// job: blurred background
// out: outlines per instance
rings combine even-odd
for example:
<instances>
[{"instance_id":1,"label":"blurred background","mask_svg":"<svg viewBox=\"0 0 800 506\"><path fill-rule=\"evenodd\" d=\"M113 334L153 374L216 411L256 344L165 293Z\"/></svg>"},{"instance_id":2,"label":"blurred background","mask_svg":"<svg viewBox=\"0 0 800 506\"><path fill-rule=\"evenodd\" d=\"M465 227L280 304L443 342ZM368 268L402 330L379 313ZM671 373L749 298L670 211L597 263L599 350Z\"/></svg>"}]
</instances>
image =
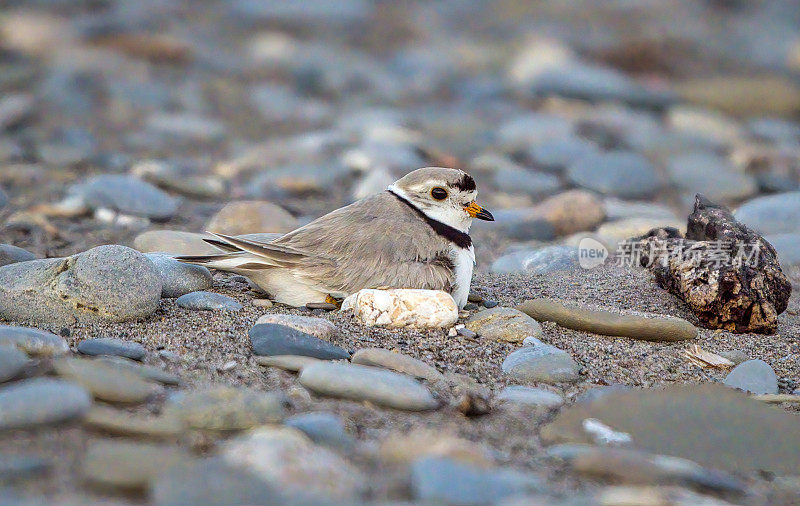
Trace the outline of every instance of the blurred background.
<instances>
[{"instance_id":1,"label":"blurred background","mask_svg":"<svg viewBox=\"0 0 800 506\"><path fill-rule=\"evenodd\" d=\"M405 172L427 165L455 166L470 171L478 181L480 199L499 219L476 229L480 267L498 272L543 271L570 258L577 240L590 232L612 247L619 240L668 224L683 226L697 191L739 210L741 218L775 242L784 263L800 263L800 12L796 0L482 1L254 0L4 1L0 15L0 200L3 240L46 256L64 256L104 243L136 244L141 250L169 250L164 243L133 242L144 231L160 228L198 232L210 227L227 233L284 232L353 200L380 191ZM217 214L231 200L243 203Z\"/></svg>"}]
</instances>

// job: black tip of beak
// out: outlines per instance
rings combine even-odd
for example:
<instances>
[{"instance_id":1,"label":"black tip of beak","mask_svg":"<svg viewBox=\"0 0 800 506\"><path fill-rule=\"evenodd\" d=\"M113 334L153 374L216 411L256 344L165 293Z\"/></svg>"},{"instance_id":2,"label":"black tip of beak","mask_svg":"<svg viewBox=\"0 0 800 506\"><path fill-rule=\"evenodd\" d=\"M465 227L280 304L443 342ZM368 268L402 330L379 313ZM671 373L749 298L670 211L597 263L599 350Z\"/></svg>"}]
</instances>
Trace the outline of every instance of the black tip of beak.
<instances>
[{"instance_id":1,"label":"black tip of beak","mask_svg":"<svg viewBox=\"0 0 800 506\"><path fill-rule=\"evenodd\" d=\"M484 209L483 209L475 215L476 218L487 221L493 221L495 220L492 214L488 211Z\"/></svg>"}]
</instances>

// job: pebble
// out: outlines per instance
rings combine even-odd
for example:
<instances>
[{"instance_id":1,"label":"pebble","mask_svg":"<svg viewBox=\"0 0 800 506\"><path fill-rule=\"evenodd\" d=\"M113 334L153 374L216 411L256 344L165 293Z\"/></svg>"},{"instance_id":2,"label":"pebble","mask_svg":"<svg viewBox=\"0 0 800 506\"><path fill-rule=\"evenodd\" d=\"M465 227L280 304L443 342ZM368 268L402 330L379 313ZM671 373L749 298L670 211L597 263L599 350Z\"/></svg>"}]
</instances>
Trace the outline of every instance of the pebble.
<instances>
[{"instance_id":1,"label":"pebble","mask_svg":"<svg viewBox=\"0 0 800 506\"><path fill-rule=\"evenodd\" d=\"M783 267L800 265L800 232L795 233L777 234L764 237L776 250L778 254L778 259Z\"/></svg>"},{"instance_id":2,"label":"pebble","mask_svg":"<svg viewBox=\"0 0 800 506\"><path fill-rule=\"evenodd\" d=\"M506 150L525 150L535 145L555 140L571 137L574 127L568 120L557 116L540 113L528 113L511 119L500 126L497 132L498 141Z\"/></svg>"},{"instance_id":3,"label":"pebble","mask_svg":"<svg viewBox=\"0 0 800 506\"><path fill-rule=\"evenodd\" d=\"M0 325L0 346L13 346L30 355L35 356L54 356L61 355L69 351L69 346L64 338L43 330L24 327Z\"/></svg>"},{"instance_id":4,"label":"pebble","mask_svg":"<svg viewBox=\"0 0 800 506\"><path fill-rule=\"evenodd\" d=\"M167 439L176 438L184 434L185 428L181 421L172 416L146 417L134 415L128 412L100 405L94 405L85 416L84 423L87 427L109 434L130 437L157 439Z\"/></svg>"},{"instance_id":5,"label":"pebble","mask_svg":"<svg viewBox=\"0 0 800 506\"><path fill-rule=\"evenodd\" d=\"M629 391L633 388L629 386L621 384L615 384L611 385L595 386L583 392L575 398L575 403L589 403L597 401L612 393Z\"/></svg>"},{"instance_id":6,"label":"pebble","mask_svg":"<svg viewBox=\"0 0 800 506\"><path fill-rule=\"evenodd\" d=\"M185 309L194 310L223 311L232 311L237 312L244 308L242 304L228 296L211 292L201 291L195 291L181 296L176 299L176 304L180 307Z\"/></svg>"},{"instance_id":7,"label":"pebble","mask_svg":"<svg viewBox=\"0 0 800 506\"><path fill-rule=\"evenodd\" d=\"M298 228L299 224L295 218L280 206L268 201L238 201L227 204L209 220L204 229L210 232L235 236L252 233L286 233Z\"/></svg>"},{"instance_id":8,"label":"pebble","mask_svg":"<svg viewBox=\"0 0 800 506\"><path fill-rule=\"evenodd\" d=\"M633 152L614 151L604 153L590 154L574 162L567 170L567 176L574 184L602 193L631 199L652 197L660 188L661 184L655 166L641 155Z\"/></svg>"},{"instance_id":9,"label":"pebble","mask_svg":"<svg viewBox=\"0 0 800 506\"><path fill-rule=\"evenodd\" d=\"M53 466L51 462L41 457L34 455L22 455L0 454L0 483L14 483L18 484L25 480L35 478L40 479L46 474L51 471ZM14 500L9 498L3 493L4 498L12 503L17 504Z\"/></svg>"},{"instance_id":10,"label":"pebble","mask_svg":"<svg viewBox=\"0 0 800 506\"><path fill-rule=\"evenodd\" d=\"M263 366L270 367L274 367L293 372L299 372L305 367L309 365L320 361L320 359L306 356L294 355L277 355L273 356L255 356L256 363Z\"/></svg>"},{"instance_id":11,"label":"pebble","mask_svg":"<svg viewBox=\"0 0 800 506\"><path fill-rule=\"evenodd\" d=\"M574 303L544 298L525 301L517 308L539 321L552 321L565 328L612 336L627 337L639 340L658 341L679 341L693 339L697 336L697 329L689 322L680 318L662 315L649 315L620 313L612 310L584 307Z\"/></svg>"},{"instance_id":12,"label":"pebble","mask_svg":"<svg viewBox=\"0 0 800 506\"><path fill-rule=\"evenodd\" d=\"M313 412L295 415L286 419L284 423L287 426L293 428L302 432L315 443L328 446L338 450L347 451L351 450L355 444L355 439L346 431L345 424L342 418L336 414L325 412Z\"/></svg>"},{"instance_id":13,"label":"pebble","mask_svg":"<svg viewBox=\"0 0 800 506\"><path fill-rule=\"evenodd\" d=\"M720 148L740 142L744 131L736 121L718 112L691 106L679 105L668 110L666 120L672 129L690 137L694 137L709 144L709 147Z\"/></svg>"},{"instance_id":14,"label":"pebble","mask_svg":"<svg viewBox=\"0 0 800 506\"><path fill-rule=\"evenodd\" d=\"M728 373L723 382L726 385L730 387L740 389L753 394L778 394L778 381L775 373L771 366L762 360L746 360L738 365Z\"/></svg>"},{"instance_id":15,"label":"pebble","mask_svg":"<svg viewBox=\"0 0 800 506\"><path fill-rule=\"evenodd\" d=\"M107 355L118 356L140 361L146 356L146 349L139 343L113 338L98 338L94 339L87 339L78 344L77 351L83 354L95 356L102 355Z\"/></svg>"},{"instance_id":16,"label":"pebble","mask_svg":"<svg viewBox=\"0 0 800 506\"><path fill-rule=\"evenodd\" d=\"M408 465L417 460L426 457L445 457L461 463L483 467L490 467L492 462L489 452L483 445L451 434L444 430L418 428L408 432L393 432L380 444L379 453L382 460L394 464Z\"/></svg>"},{"instance_id":17,"label":"pebble","mask_svg":"<svg viewBox=\"0 0 800 506\"><path fill-rule=\"evenodd\" d=\"M115 369L120 369L131 372L141 377L146 380L159 383L166 385L180 385L181 381L180 377L157 367L140 363L123 357L115 356L103 356L94 360Z\"/></svg>"},{"instance_id":18,"label":"pebble","mask_svg":"<svg viewBox=\"0 0 800 506\"><path fill-rule=\"evenodd\" d=\"M334 303L321 302L310 302L305 305L305 308L311 311L319 310L318 312L326 311L328 312L336 310L340 308Z\"/></svg>"},{"instance_id":19,"label":"pebble","mask_svg":"<svg viewBox=\"0 0 800 506\"><path fill-rule=\"evenodd\" d=\"M496 259L492 264L491 268L492 272L499 274L527 273L534 274L548 274L564 270L570 270L579 268L577 248L570 246L554 245L532 250L526 249L506 254Z\"/></svg>"},{"instance_id":20,"label":"pebble","mask_svg":"<svg viewBox=\"0 0 800 506\"><path fill-rule=\"evenodd\" d=\"M11 264L28 261L37 259L33 253L18 247L8 244L0 244L0 267ZM2 197L0 197L0 210L2 207Z\"/></svg>"},{"instance_id":21,"label":"pebble","mask_svg":"<svg viewBox=\"0 0 800 506\"><path fill-rule=\"evenodd\" d=\"M351 362L357 364L368 366L380 367L426 380L432 382L443 380L444 376L432 366L422 361L406 355L389 350L380 348L365 348L357 351L352 357Z\"/></svg>"},{"instance_id":22,"label":"pebble","mask_svg":"<svg viewBox=\"0 0 800 506\"><path fill-rule=\"evenodd\" d=\"M335 502L352 500L358 497L365 488L366 483L360 471L351 464L331 450L314 444L301 432L293 428L285 427L279 428L263 427L225 443L221 450L221 457L229 464L246 469L268 482L277 484L285 491L303 496L316 497Z\"/></svg>"},{"instance_id":23,"label":"pebble","mask_svg":"<svg viewBox=\"0 0 800 506\"><path fill-rule=\"evenodd\" d=\"M281 394L273 392L264 392L243 388L221 386L212 388L185 392L168 402L164 410L164 415L174 416L191 428L205 430L225 431L244 430L262 425L282 422L285 415L285 399Z\"/></svg>"},{"instance_id":24,"label":"pebble","mask_svg":"<svg viewBox=\"0 0 800 506\"><path fill-rule=\"evenodd\" d=\"M558 348L537 341L535 345L527 345L509 354L503 362L501 367L504 374L517 381L526 383L533 382L556 383L579 381L579 366L568 353Z\"/></svg>"},{"instance_id":25,"label":"pebble","mask_svg":"<svg viewBox=\"0 0 800 506\"><path fill-rule=\"evenodd\" d=\"M293 328L301 332L305 333L326 341L334 340L340 336L340 332L337 326L325 319L321 318L297 315L272 313L261 316L256 322L256 325L261 324L275 324Z\"/></svg>"},{"instance_id":26,"label":"pebble","mask_svg":"<svg viewBox=\"0 0 800 506\"><path fill-rule=\"evenodd\" d=\"M561 172L577 160L585 156L597 153L600 149L594 142L577 137L569 137L561 139L554 139L531 147L526 153L536 168L543 170L555 172Z\"/></svg>"},{"instance_id":27,"label":"pebble","mask_svg":"<svg viewBox=\"0 0 800 506\"><path fill-rule=\"evenodd\" d=\"M742 204L734 213L735 218L753 229L760 234L765 235L800 232L800 191L757 197Z\"/></svg>"},{"instance_id":28,"label":"pebble","mask_svg":"<svg viewBox=\"0 0 800 506\"><path fill-rule=\"evenodd\" d=\"M541 407L547 409L552 409L557 408L564 404L564 399L556 393L545 389L516 385L504 387L498 394L496 398L499 401L518 405L534 407Z\"/></svg>"},{"instance_id":29,"label":"pebble","mask_svg":"<svg viewBox=\"0 0 800 506\"><path fill-rule=\"evenodd\" d=\"M126 403L141 403L158 393L159 389L152 383L147 381L140 376L129 371L115 368L106 363L89 359L62 357L55 361L53 365L57 374L86 388L96 398L103 401Z\"/></svg>"},{"instance_id":30,"label":"pebble","mask_svg":"<svg viewBox=\"0 0 800 506\"><path fill-rule=\"evenodd\" d=\"M288 355L295 355L306 356L326 360L346 360L350 358L349 352L333 344L288 326L270 323L258 324L249 331L250 342L254 354L263 356Z\"/></svg>"},{"instance_id":31,"label":"pebble","mask_svg":"<svg viewBox=\"0 0 800 506\"><path fill-rule=\"evenodd\" d=\"M535 196L542 196L554 193L561 187L561 183L558 177L551 174L534 172L524 168L515 166L513 167L506 167L494 172L493 183L501 191L513 194L518 193Z\"/></svg>"},{"instance_id":32,"label":"pebble","mask_svg":"<svg viewBox=\"0 0 800 506\"><path fill-rule=\"evenodd\" d=\"M253 299L252 302L253 305L260 308L265 309L271 308L274 305L272 301L268 299Z\"/></svg>"},{"instance_id":33,"label":"pebble","mask_svg":"<svg viewBox=\"0 0 800 506\"><path fill-rule=\"evenodd\" d=\"M545 487L541 479L533 475L520 472L511 469L478 467L458 462L448 458L438 457L425 457L411 464L411 486L414 499L427 503L470 505L492 504L505 498L539 491Z\"/></svg>"},{"instance_id":34,"label":"pebble","mask_svg":"<svg viewBox=\"0 0 800 506\"><path fill-rule=\"evenodd\" d=\"M358 401L368 401L381 406L410 411L424 411L439 408L439 403L425 386L410 377L394 372L366 366L341 363L323 362L303 367L299 377L300 384L318 394Z\"/></svg>"},{"instance_id":35,"label":"pebble","mask_svg":"<svg viewBox=\"0 0 800 506\"><path fill-rule=\"evenodd\" d=\"M171 446L165 446L149 443L102 440L91 443L88 448L83 462L82 473L85 479L98 488L128 491L145 491L161 473L178 464L191 458L184 450Z\"/></svg>"},{"instance_id":36,"label":"pebble","mask_svg":"<svg viewBox=\"0 0 800 506\"><path fill-rule=\"evenodd\" d=\"M226 126L217 120L189 113L157 113L150 116L146 122L147 131L160 139L175 139L180 141L205 143L218 141L225 137Z\"/></svg>"},{"instance_id":37,"label":"pebble","mask_svg":"<svg viewBox=\"0 0 800 506\"><path fill-rule=\"evenodd\" d=\"M353 309L354 314L364 325L371 326L377 325L392 328L410 327L415 328L444 328L452 326L458 320L458 309L452 297L443 291L415 289L397 289L385 290L363 289L358 292L347 297L342 304L342 311Z\"/></svg>"},{"instance_id":38,"label":"pebble","mask_svg":"<svg viewBox=\"0 0 800 506\"><path fill-rule=\"evenodd\" d=\"M183 163L179 161L157 160L143 160L133 165L130 170L132 174L160 187L178 193L197 198L223 198L226 194L227 188L224 180L220 177L198 174L198 167L191 163Z\"/></svg>"},{"instance_id":39,"label":"pebble","mask_svg":"<svg viewBox=\"0 0 800 506\"><path fill-rule=\"evenodd\" d=\"M205 242L203 238L210 238L211 236L205 234L168 230L149 230L138 235L133 242L135 249L145 253L164 253L172 255L200 255L219 254L220 250Z\"/></svg>"},{"instance_id":40,"label":"pebble","mask_svg":"<svg viewBox=\"0 0 800 506\"><path fill-rule=\"evenodd\" d=\"M28 428L35 425L53 424L65 422L82 417L89 409L92 403L92 398L88 391L79 385L67 381L44 378L35 378L17 382L0 389L0 430L6 430L20 428Z\"/></svg>"},{"instance_id":41,"label":"pebble","mask_svg":"<svg viewBox=\"0 0 800 506\"><path fill-rule=\"evenodd\" d=\"M465 327L461 328L458 328L456 331L457 335L459 335L468 339L474 339L478 338L478 334L475 332Z\"/></svg>"},{"instance_id":42,"label":"pebble","mask_svg":"<svg viewBox=\"0 0 800 506\"><path fill-rule=\"evenodd\" d=\"M726 202L737 201L750 197L758 191L755 179L751 176L738 172L731 162L717 155L709 153L687 153L674 156L666 163L667 173L675 185L694 199L694 194L701 193L715 202L721 201Z\"/></svg>"},{"instance_id":43,"label":"pebble","mask_svg":"<svg viewBox=\"0 0 800 506\"><path fill-rule=\"evenodd\" d=\"M124 246L110 245L94 248L74 256L60 259L44 259L8 265L0 268L0 316L11 320L32 321L38 324L54 326L69 326L76 322L95 322L102 321L121 322L141 319L149 316L158 309L162 290L161 279L153 263L140 253Z\"/></svg>"},{"instance_id":44,"label":"pebble","mask_svg":"<svg viewBox=\"0 0 800 506\"><path fill-rule=\"evenodd\" d=\"M723 351L718 354L721 356L729 360L734 363L735 366L750 359L745 351L741 350L731 350L729 351Z\"/></svg>"},{"instance_id":45,"label":"pebble","mask_svg":"<svg viewBox=\"0 0 800 506\"><path fill-rule=\"evenodd\" d=\"M618 506L623 505L682 505L727 506L732 503L706 495L701 495L685 489L672 486L609 486L600 490L596 497L587 500L598 504Z\"/></svg>"},{"instance_id":46,"label":"pebble","mask_svg":"<svg viewBox=\"0 0 800 506\"><path fill-rule=\"evenodd\" d=\"M16 348L8 346L0 346L0 383L16 378L25 368L29 362L27 355Z\"/></svg>"},{"instance_id":47,"label":"pebble","mask_svg":"<svg viewBox=\"0 0 800 506\"><path fill-rule=\"evenodd\" d=\"M521 342L528 336L543 337L543 331L540 324L536 320L516 309L504 307L496 307L481 311L473 315L465 322L466 328L477 333L480 337L494 341Z\"/></svg>"},{"instance_id":48,"label":"pebble","mask_svg":"<svg viewBox=\"0 0 800 506\"><path fill-rule=\"evenodd\" d=\"M158 221L165 221L170 219L177 211L179 201L148 183L131 176L108 174L101 174L71 187L68 192L70 196L80 198L90 210L108 209L121 214L148 218Z\"/></svg>"},{"instance_id":49,"label":"pebble","mask_svg":"<svg viewBox=\"0 0 800 506\"><path fill-rule=\"evenodd\" d=\"M553 225L555 233L560 236L593 229L602 223L606 216L605 206L602 200L592 193L582 190L570 190L550 197L544 200L533 209L535 215L544 219Z\"/></svg>"},{"instance_id":50,"label":"pebble","mask_svg":"<svg viewBox=\"0 0 800 506\"><path fill-rule=\"evenodd\" d=\"M203 266L182 263L165 254L156 254L151 253L144 255L156 266L162 281L162 298L177 298L189 293L210 289L213 285L213 279L209 270Z\"/></svg>"}]
</instances>

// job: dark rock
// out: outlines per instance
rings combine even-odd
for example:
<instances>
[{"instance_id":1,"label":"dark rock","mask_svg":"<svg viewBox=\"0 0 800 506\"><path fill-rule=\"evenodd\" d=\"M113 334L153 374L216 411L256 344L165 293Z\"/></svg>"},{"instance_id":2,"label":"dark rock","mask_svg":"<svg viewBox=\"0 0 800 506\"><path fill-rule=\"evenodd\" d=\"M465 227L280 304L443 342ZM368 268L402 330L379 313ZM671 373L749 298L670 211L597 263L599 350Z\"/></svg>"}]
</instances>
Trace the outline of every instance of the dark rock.
<instances>
[{"instance_id":1,"label":"dark rock","mask_svg":"<svg viewBox=\"0 0 800 506\"><path fill-rule=\"evenodd\" d=\"M652 270L659 285L684 300L696 314L702 323L710 328L720 328L735 332L774 333L777 327L777 316L786 309L792 286L782 271L774 248L753 230L736 220L727 208L713 203L701 195L697 195L693 213L688 218L687 234L684 240L675 229L655 229L640 239L642 265Z\"/></svg>"},{"instance_id":2,"label":"dark rock","mask_svg":"<svg viewBox=\"0 0 800 506\"><path fill-rule=\"evenodd\" d=\"M36 256L32 253L25 250L9 244L0 244L0 266L2 266L25 261L35 260ZM0 196L0 208L2 208L2 196Z\"/></svg>"},{"instance_id":3,"label":"dark rock","mask_svg":"<svg viewBox=\"0 0 800 506\"><path fill-rule=\"evenodd\" d=\"M98 338L94 339L88 339L81 342L77 348L80 353L93 356L102 355L107 355L118 356L128 358L135 360L142 360L146 355L146 350L140 343L127 341L121 339L109 338Z\"/></svg>"},{"instance_id":4,"label":"dark rock","mask_svg":"<svg viewBox=\"0 0 800 506\"><path fill-rule=\"evenodd\" d=\"M249 333L252 348L255 355L269 356L282 355L301 355L326 360L349 359L350 355L347 351L333 344L288 326L273 324L258 324L251 329Z\"/></svg>"}]
</instances>

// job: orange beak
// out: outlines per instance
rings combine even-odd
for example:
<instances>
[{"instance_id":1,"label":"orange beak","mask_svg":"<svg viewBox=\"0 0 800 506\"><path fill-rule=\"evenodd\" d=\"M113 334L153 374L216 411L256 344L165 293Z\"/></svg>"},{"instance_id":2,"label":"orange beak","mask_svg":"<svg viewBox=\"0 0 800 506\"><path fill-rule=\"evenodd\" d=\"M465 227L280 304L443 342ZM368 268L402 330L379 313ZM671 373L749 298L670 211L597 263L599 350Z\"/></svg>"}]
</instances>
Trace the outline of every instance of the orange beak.
<instances>
[{"instance_id":1,"label":"orange beak","mask_svg":"<svg viewBox=\"0 0 800 506\"><path fill-rule=\"evenodd\" d=\"M464 207L465 212L471 216L471 217L487 221L494 221L493 215L488 211L476 203L472 202L467 206Z\"/></svg>"}]
</instances>

